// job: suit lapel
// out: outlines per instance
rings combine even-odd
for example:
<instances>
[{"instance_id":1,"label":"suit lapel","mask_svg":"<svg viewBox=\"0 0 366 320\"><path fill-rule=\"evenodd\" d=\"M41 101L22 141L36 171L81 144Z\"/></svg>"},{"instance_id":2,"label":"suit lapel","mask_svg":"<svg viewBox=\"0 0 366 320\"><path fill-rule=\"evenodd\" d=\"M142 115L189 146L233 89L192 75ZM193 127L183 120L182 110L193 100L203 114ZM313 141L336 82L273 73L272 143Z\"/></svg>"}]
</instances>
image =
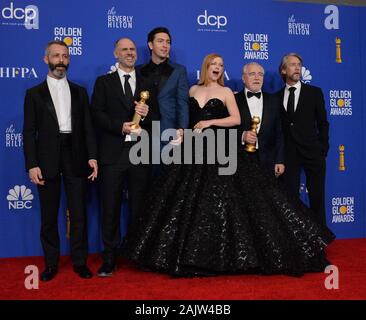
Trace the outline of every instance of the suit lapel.
<instances>
[{"instance_id":1,"label":"suit lapel","mask_svg":"<svg viewBox=\"0 0 366 320\"><path fill-rule=\"evenodd\" d=\"M262 117L260 127L259 133L260 132L264 131L265 126L268 121L268 119L270 116L270 109L269 111L270 105L269 96L262 91L263 101Z\"/></svg>"},{"instance_id":2,"label":"suit lapel","mask_svg":"<svg viewBox=\"0 0 366 320\"><path fill-rule=\"evenodd\" d=\"M300 112L304 105L304 100L306 96L306 92L307 88L305 84L301 83L301 86L300 93L297 106L296 105L295 115L299 113L301 113Z\"/></svg>"},{"instance_id":3,"label":"suit lapel","mask_svg":"<svg viewBox=\"0 0 366 320\"><path fill-rule=\"evenodd\" d=\"M174 67L168 63L167 63L164 68L159 84L158 89L159 94L161 94L164 88L166 83L173 72L174 71Z\"/></svg>"},{"instance_id":4,"label":"suit lapel","mask_svg":"<svg viewBox=\"0 0 366 320\"><path fill-rule=\"evenodd\" d=\"M243 116L243 123L247 123L249 125L246 127L250 128L251 120L251 116L249 108L245 94L245 92L243 89L239 94L239 104L238 106L241 111L241 115Z\"/></svg>"},{"instance_id":5,"label":"suit lapel","mask_svg":"<svg viewBox=\"0 0 366 320\"><path fill-rule=\"evenodd\" d=\"M128 106L127 100L125 98L123 89L121 81L119 75L117 71L116 71L111 74L111 79L112 79L111 83L114 90L116 94L122 102L125 108L129 109L131 108L131 106Z\"/></svg>"},{"instance_id":6,"label":"suit lapel","mask_svg":"<svg viewBox=\"0 0 366 320\"><path fill-rule=\"evenodd\" d=\"M140 91L142 90L141 86L142 87L141 79L137 72L137 71L135 72L136 76L136 87L134 95L134 100L136 101L140 101L141 97L140 99Z\"/></svg>"},{"instance_id":7,"label":"suit lapel","mask_svg":"<svg viewBox=\"0 0 366 320\"><path fill-rule=\"evenodd\" d=\"M285 87L280 91L279 95L279 99L281 100L279 100L282 106L282 111L286 112L286 109L284 105L284 97Z\"/></svg>"},{"instance_id":8,"label":"suit lapel","mask_svg":"<svg viewBox=\"0 0 366 320\"><path fill-rule=\"evenodd\" d=\"M54 104L52 100L52 99L49 88L48 89L47 81L44 81L44 82L41 87L41 97L42 97L47 108L58 125L58 121L56 112Z\"/></svg>"},{"instance_id":9,"label":"suit lapel","mask_svg":"<svg viewBox=\"0 0 366 320\"><path fill-rule=\"evenodd\" d=\"M78 96L78 92L76 87L73 83L69 82L68 82L69 84L71 100L71 125L73 132L74 130L74 119L76 119L75 114L77 111L78 99L77 101Z\"/></svg>"}]
</instances>

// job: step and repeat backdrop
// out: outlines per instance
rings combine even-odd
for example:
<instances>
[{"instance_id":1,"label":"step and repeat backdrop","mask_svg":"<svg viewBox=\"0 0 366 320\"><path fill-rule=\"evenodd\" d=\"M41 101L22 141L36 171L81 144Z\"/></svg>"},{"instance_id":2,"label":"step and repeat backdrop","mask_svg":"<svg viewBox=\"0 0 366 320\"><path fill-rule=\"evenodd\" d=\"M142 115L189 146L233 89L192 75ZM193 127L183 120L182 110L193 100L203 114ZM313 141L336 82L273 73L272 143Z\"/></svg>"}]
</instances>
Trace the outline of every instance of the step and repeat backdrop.
<instances>
[{"instance_id":1,"label":"step and repeat backdrop","mask_svg":"<svg viewBox=\"0 0 366 320\"><path fill-rule=\"evenodd\" d=\"M281 89L283 83L278 73L278 66L283 55L289 52L298 52L304 59L302 74L304 82L318 86L323 89L330 126L330 149L327 161L327 223L339 238L366 237L365 216L365 130L366 116L364 112L366 86L364 74L366 70L364 59L366 55L366 9L346 6L292 3L276 1L202 0L173 1L167 0L154 1L96 0L80 1L66 0L59 2L40 0L20 1L0 0L0 35L1 39L0 64L0 245L0 257L42 255L39 237L40 221L38 197L35 185L31 184L25 171L22 146L23 106L25 90L43 81L48 71L47 66L43 61L44 49L48 41L55 39L64 41L69 47L71 58L68 79L86 87L90 96L96 77L115 70L116 62L113 55L114 43L119 37L129 37L135 41L138 49L138 63L148 62L147 33L156 26L167 26L172 33L172 46L171 59L187 67L190 84L195 85L203 57L208 53L217 52L225 58L225 84L237 91L242 90L241 71L244 64L251 61L259 62L266 69L264 89L271 93ZM96 184L91 184L88 197L89 248L92 253L101 250L100 229L100 217ZM70 251L66 233L66 206L64 195L60 207L59 221L62 253L66 255ZM303 183L300 188L302 196L306 202L307 187ZM128 208L123 204L123 233Z\"/></svg>"}]
</instances>

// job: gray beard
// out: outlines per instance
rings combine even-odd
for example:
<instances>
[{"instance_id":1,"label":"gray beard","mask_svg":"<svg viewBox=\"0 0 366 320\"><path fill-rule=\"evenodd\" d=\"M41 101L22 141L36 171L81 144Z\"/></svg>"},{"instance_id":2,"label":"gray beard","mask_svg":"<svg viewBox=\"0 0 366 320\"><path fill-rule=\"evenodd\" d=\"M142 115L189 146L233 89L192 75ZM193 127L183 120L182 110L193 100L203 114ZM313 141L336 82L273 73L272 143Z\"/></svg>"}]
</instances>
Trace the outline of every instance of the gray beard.
<instances>
[{"instance_id":1,"label":"gray beard","mask_svg":"<svg viewBox=\"0 0 366 320\"><path fill-rule=\"evenodd\" d=\"M61 79L65 77L66 75L66 70L64 71L58 70L54 69L56 70L51 71L54 76L59 79Z\"/></svg>"}]
</instances>

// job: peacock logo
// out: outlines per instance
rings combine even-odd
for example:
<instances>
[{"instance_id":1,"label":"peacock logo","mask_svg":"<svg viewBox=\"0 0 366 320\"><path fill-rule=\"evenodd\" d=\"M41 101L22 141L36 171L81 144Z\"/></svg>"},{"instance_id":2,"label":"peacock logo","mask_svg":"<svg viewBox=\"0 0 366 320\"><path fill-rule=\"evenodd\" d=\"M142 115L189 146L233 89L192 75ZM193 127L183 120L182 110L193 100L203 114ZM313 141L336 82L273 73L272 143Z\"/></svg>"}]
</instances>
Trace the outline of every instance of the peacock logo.
<instances>
[{"instance_id":1,"label":"peacock logo","mask_svg":"<svg viewBox=\"0 0 366 320\"><path fill-rule=\"evenodd\" d=\"M307 69L303 66L301 71L302 77L302 81L305 83L310 83L312 79L312 76L309 69Z\"/></svg>"},{"instance_id":2,"label":"peacock logo","mask_svg":"<svg viewBox=\"0 0 366 320\"><path fill-rule=\"evenodd\" d=\"M32 207L32 201L34 197L31 190L24 185L18 186L20 185L16 185L11 189L9 189L9 194L7 195L7 199L9 203L9 210L13 209L17 210L18 209L31 209Z\"/></svg>"}]
</instances>

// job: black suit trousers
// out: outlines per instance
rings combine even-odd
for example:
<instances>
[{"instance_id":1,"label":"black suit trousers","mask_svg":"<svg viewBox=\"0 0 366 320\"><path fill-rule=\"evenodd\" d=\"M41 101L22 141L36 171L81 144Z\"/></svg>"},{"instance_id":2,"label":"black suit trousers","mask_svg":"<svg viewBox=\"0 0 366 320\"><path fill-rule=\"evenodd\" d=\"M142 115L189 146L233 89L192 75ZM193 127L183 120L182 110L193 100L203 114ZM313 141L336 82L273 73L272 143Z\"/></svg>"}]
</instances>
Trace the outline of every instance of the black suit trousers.
<instances>
[{"instance_id":1,"label":"black suit trousers","mask_svg":"<svg viewBox=\"0 0 366 320\"><path fill-rule=\"evenodd\" d=\"M121 216L121 208L123 197L123 191L127 186L128 196L128 205L129 209L128 222L128 230L132 226L137 215L141 213L143 203L147 193L152 174L151 165L132 165L129 160L129 147L124 146L120 156L117 162L112 164L101 165L100 193L101 197L102 221L102 235L104 247L103 259L106 263L115 264L115 260L121 244L120 222Z\"/></svg>"},{"instance_id":2,"label":"black suit trousers","mask_svg":"<svg viewBox=\"0 0 366 320\"><path fill-rule=\"evenodd\" d=\"M88 250L86 212L86 204L85 200L86 194L86 178L74 175L72 168L71 134L61 134L60 143L61 141L60 160L60 174L53 178L45 180L45 186L38 185L38 189L41 209L41 241L45 256L45 262L47 266L57 266L59 261L60 251L60 243L58 229L58 217L61 189L61 176L63 181L65 189L67 201L67 206L70 212L70 249L72 261L74 265L82 265L86 263Z\"/></svg>"},{"instance_id":3,"label":"black suit trousers","mask_svg":"<svg viewBox=\"0 0 366 320\"><path fill-rule=\"evenodd\" d=\"M310 206L314 215L312 218L319 223L326 225L325 200L325 187L326 165L325 157L320 155L318 158L310 159L304 157L294 148L289 147L287 150L284 177L285 182L290 192L294 196L299 197L301 169L303 169L306 177L306 188L307 188Z\"/></svg>"}]
</instances>

